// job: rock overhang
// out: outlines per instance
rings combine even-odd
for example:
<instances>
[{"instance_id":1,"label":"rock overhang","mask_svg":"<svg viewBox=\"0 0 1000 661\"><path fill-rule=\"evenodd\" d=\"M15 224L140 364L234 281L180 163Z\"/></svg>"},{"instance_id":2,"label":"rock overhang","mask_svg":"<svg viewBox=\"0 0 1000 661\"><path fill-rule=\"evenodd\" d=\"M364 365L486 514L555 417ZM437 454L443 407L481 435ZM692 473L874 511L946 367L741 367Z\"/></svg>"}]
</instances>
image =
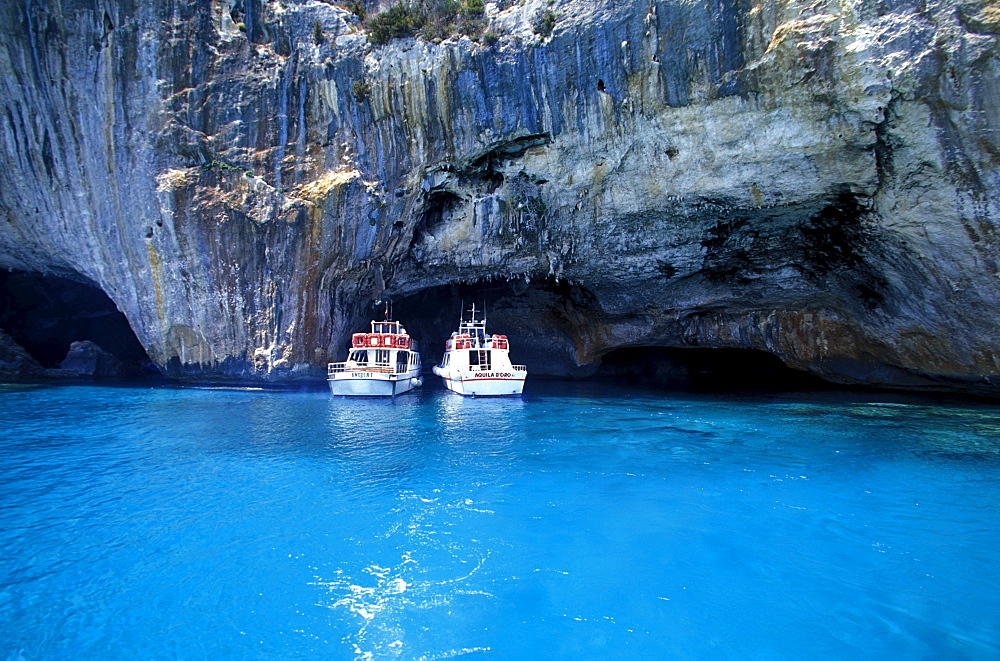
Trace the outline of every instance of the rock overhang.
<instances>
[{"instance_id":1,"label":"rock overhang","mask_svg":"<svg viewBox=\"0 0 1000 661\"><path fill-rule=\"evenodd\" d=\"M491 47L460 38L433 45L416 39L372 50L349 13L321 3L287 3L281 10L262 4L242 32L234 19L183 4L167 17L160 5L120 8L111 32L95 13L102 50L70 62L59 56L92 48L86 36L50 29L58 14L31 16L35 40L11 32L8 47L71 85L73 96L107 101L82 110L29 69L7 96L8 159L19 167L3 179L3 259L27 269L69 265L111 293L157 361L199 379L216 371L277 380L321 372L372 299L458 283L528 276L534 283L571 282L594 297L542 325L566 346L566 373L635 343L756 348L832 379L891 386L910 373L946 384L986 383L998 369L991 312L998 302L992 257L997 213L997 171L982 140L982 105L996 90L986 74L997 68L996 41L979 6L875 9L875 3L738 5L566 3L551 35L540 39L525 21L542 5L511 8L492 18L512 28ZM156 193L165 172L194 171L196 181ZM139 47L137 26L161 22L167 32ZM60 228L71 226L76 209L90 238L76 242ZM52 174L77 168L85 175L53 188ZM154 66L111 69L105 56ZM184 366L192 341L209 360ZM553 294L540 286L529 294L551 308ZM35 126L23 121L27 108L38 116ZM112 127L92 136L83 126ZM200 60L193 47L212 46Z\"/></svg>"}]
</instances>

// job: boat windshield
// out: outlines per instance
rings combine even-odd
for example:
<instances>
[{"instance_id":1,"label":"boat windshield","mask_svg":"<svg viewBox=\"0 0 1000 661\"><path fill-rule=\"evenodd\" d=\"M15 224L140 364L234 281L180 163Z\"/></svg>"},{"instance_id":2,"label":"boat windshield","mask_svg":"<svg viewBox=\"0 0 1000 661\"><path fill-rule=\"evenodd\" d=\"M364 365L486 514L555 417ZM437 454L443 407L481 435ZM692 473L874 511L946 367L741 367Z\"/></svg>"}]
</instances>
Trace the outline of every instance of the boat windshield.
<instances>
[{"instance_id":1,"label":"boat windshield","mask_svg":"<svg viewBox=\"0 0 1000 661\"><path fill-rule=\"evenodd\" d=\"M395 334L401 333L398 322L372 322L373 331L374 333Z\"/></svg>"}]
</instances>

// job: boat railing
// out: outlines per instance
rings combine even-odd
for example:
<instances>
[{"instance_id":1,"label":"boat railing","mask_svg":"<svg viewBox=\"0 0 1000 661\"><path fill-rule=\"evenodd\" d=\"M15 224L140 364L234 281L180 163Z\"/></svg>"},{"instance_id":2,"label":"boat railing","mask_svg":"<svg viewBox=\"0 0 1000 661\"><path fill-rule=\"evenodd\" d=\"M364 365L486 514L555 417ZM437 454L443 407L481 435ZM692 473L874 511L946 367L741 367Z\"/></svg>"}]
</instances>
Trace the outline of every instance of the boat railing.
<instances>
[{"instance_id":1,"label":"boat railing","mask_svg":"<svg viewBox=\"0 0 1000 661\"><path fill-rule=\"evenodd\" d=\"M376 363L360 364L352 362L337 362L328 364L328 375L344 372L360 372L383 373L393 373L395 370L395 363Z\"/></svg>"},{"instance_id":2,"label":"boat railing","mask_svg":"<svg viewBox=\"0 0 1000 661\"><path fill-rule=\"evenodd\" d=\"M468 369L470 372L489 371L504 371L503 367L498 367L494 366L490 367L485 367L481 365L470 365ZM525 365L512 365L511 368L514 371L527 371Z\"/></svg>"},{"instance_id":3,"label":"boat railing","mask_svg":"<svg viewBox=\"0 0 1000 661\"><path fill-rule=\"evenodd\" d=\"M502 335L498 336L480 337L475 335L467 336L463 334L457 334L447 339L446 346L447 350L460 349L509 349L507 337Z\"/></svg>"}]
</instances>

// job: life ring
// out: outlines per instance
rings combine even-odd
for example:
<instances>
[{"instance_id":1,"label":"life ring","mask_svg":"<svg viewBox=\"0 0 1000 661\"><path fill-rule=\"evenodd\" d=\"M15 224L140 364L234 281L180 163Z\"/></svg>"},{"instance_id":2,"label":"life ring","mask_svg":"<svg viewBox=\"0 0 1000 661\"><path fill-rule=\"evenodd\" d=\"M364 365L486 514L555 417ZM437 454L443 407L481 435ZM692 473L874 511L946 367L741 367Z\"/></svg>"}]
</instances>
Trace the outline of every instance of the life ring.
<instances>
[{"instance_id":1,"label":"life ring","mask_svg":"<svg viewBox=\"0 0 1000 661\"><path fill-rule=\"evenodd\" d=\"M402 349L409 349L409 342L410 338L406 335L398 335L397 338L397 346Z\"/></svg>"},{"instance_id":2,"label":"life ring","mask_svg":"<svg viewBox=\"0 0 1000 661\"><path fill-rule=\"evenodd\" d=\"M366 342L368 346L373 347L377 347L379 343L379 339L377 334L367 334L366 338Z\"/></svg>"},{"instance_id":3,"label":"life ring","mask_svg":"<svg viewBox=\"0 0 1000 661\"><path fill-rule=\"evenodd\" d=\"M366 334L362 333L356 333L352 335L352 346L355 348L361 348L365 346L365 340Z\"/></svg>"},{"instance_id":4,"label":"life ring","mask_svg":"<svg viewBox=\"0 0 1000 661\"><path fill-rule=\"evenodd\" d=\"M382 335L381 342L382 346L386 348L393 348L395 345L395 339L393 335L389 334Z\"/></svg>"}]
</instances>

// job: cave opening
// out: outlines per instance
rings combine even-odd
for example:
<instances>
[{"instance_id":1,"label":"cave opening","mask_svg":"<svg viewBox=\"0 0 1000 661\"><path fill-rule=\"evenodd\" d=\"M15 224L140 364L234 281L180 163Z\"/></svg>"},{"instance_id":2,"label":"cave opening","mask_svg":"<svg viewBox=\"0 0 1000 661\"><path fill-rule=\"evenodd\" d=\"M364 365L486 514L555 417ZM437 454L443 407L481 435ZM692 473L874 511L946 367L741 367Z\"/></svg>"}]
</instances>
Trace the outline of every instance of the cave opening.
<instances>
[{"instance_id":1,"label":"cave opening","mask_svg":"<svg viewBox=\"0 0 1000 661\"><path fill-rule=\"evenodd\" d=\"M614 350L604 355L595 373L596 377L641 384L665 389L701 392L765 391L805 391L831 389L833 385L810 373L788 367L779 358L768 352L750 349L720 348L681 348L654 346L650 347L631 347Z\"/></svg>"},{"instance_id":2,"label":"cave opening","mask_svg":"<svg viewBox=\"0 0 1000 661\"><path fill-rule=\"evenodd\" d=\"M416 342L425 367L441 358L445 341L457 327L464 307L466 317L471 306L475 305L478 319L485 313L488 320L488 330L494 326L491 306L496 300L496 291L485 291L490 285L456 283L452 284L430 287L392 302L392 316L402 322Z\"/></svg>"},{"instance_id":3,"label":"cave opening","mask_svg":"<svg viewBox=\"0 0 1000 661\"><path fill-rule=\"evenodd\" d=\"M157 372L125 316L100 288L84 279L29 272L2 270L0 274L0 327L45 368L59 368L74 341L89 340L122 362L121 375L135 376Z\"/></svg>"},{"instance_id":4,"label":"cave opening","mask_svg":"<svg viewBox=\"0 0 1000 661\"><path fill-rule=\"evenodd\" d=\"M428 367L441 360L444 341L457 326L460 312L476 305L477 312L485 311L488 331L509 336L512 363L528 365L530 380L550 377L579 379L592 378L680 391L711 392L766 392L822 390L836 387L816 376L787 366L773 354L750 349L652 346L614 349L588 365L578 365L576 361L577 336L599 312L600 306L592 292L580 285L549 278L526 279L519 277L430 287L393 301L393 318L400 320L417 342L423 364Z\"/></svg>"},{"instance_id":5,"label":"cave opening","mask_svg":"<svg viewBox=\"0 0 1000 661\"><path fill-rule=\"evenodd\" d=\"M523 276L516 276L440 285L427 288L393 301L393 316L404 324L410 334L417 341L423 364L428 367L442 358L445 341L458 326L460 315L467 317L474 304L477 318L487 318L487 332L507 335L510 339L510 358L516 364L532 363L535 374L548 373L559 374L575 367L569 354L563 355L556 351L538 349L546 339L558 334L565 323L559 316L569 285L563 283L556 285L551 277L530 281Z\"/></svg>"}]
</instances>

